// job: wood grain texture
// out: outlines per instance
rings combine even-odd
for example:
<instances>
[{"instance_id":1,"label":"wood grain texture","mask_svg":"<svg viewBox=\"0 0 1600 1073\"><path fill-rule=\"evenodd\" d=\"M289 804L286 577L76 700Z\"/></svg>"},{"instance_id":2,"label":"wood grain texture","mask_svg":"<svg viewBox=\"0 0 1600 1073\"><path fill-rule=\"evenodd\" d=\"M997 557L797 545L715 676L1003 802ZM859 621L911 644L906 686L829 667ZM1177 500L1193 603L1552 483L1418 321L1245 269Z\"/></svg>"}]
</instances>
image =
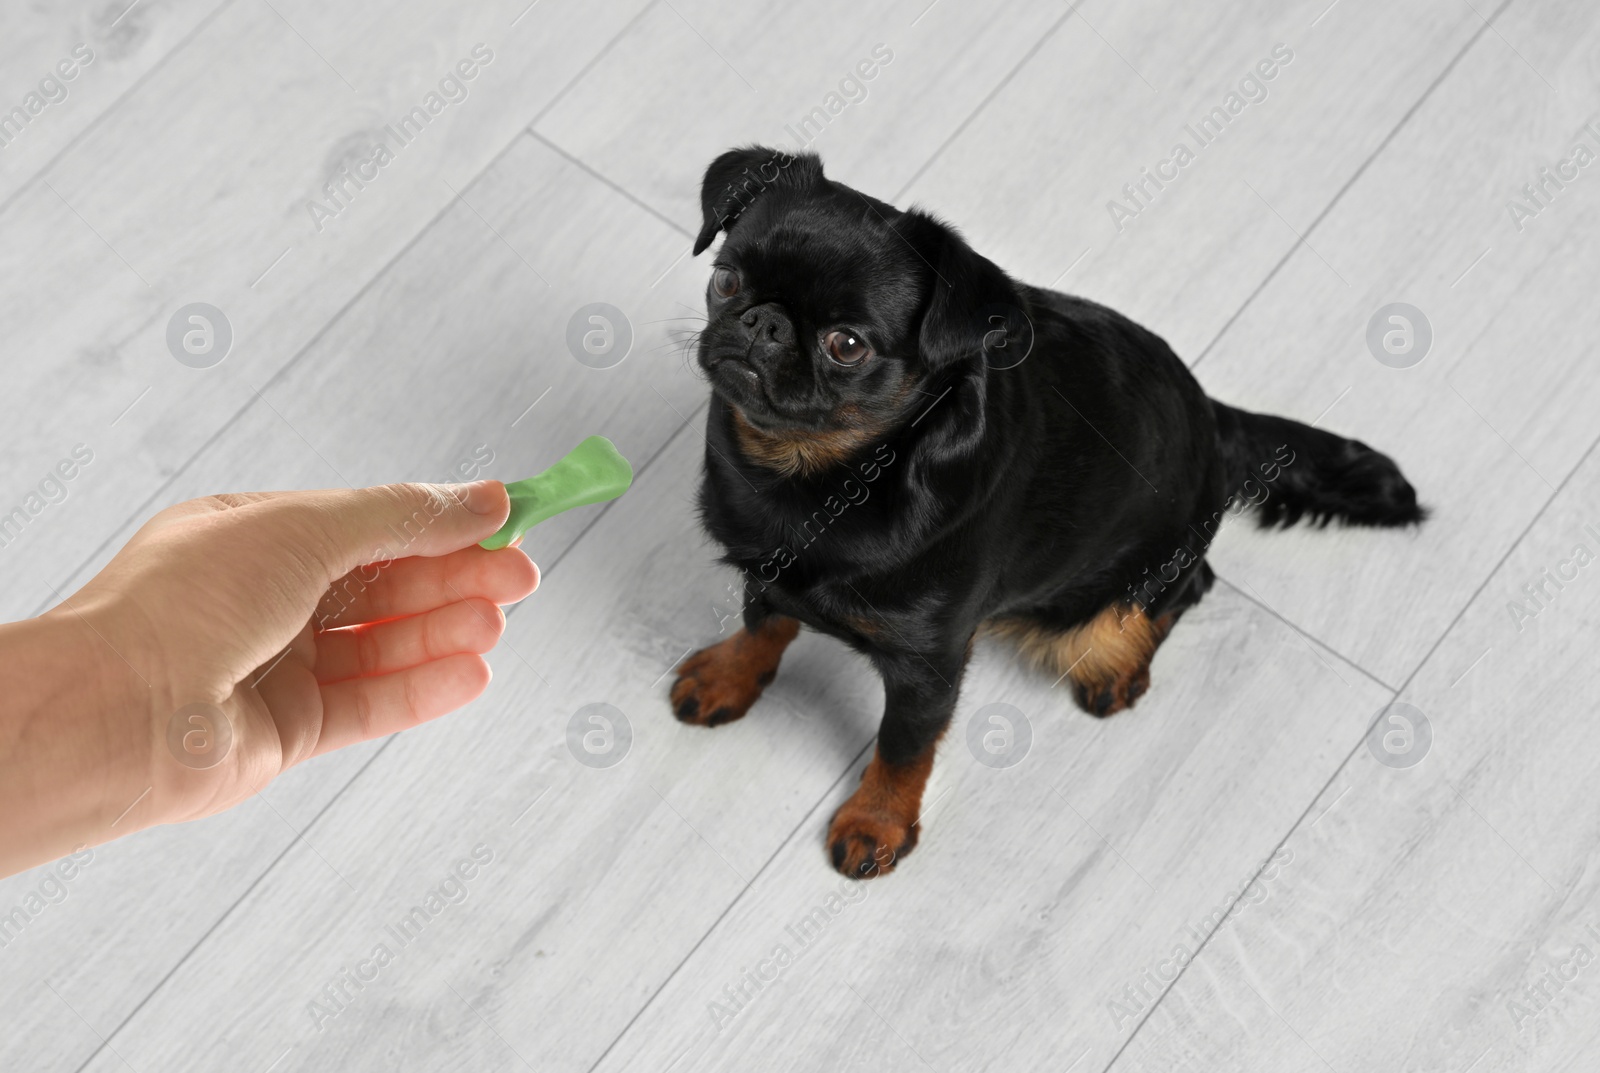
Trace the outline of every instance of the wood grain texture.
<instances>
[{"instance_id":1,"label":"wood grain texture","mask_svg":"<svg viewBox=\"0 0 1600 1073\"><path fill-rule=\"evenodd\" d=\"M17 495L77 442L98 456L68 496L0 552L6 579L0 609L11 616L35 612L77 576L76 571L115 531L144 512L169 477L220 429L443 211L461 211L455 196L501 152L637 11L641 5L540 5L514 26L501 4L361 5L361 19L328 4L231 4L157 68L119 105L116 121L94 127L0 214L9 239L0 250L0 277L10 281L1 307L13 359L0 368L0 446L17 476ZM401 116L422 104L479 42L495 55L466 85L466 98L444 108L319 232L309 207L339 168L357 166ZM165 342L168 321L181 307L198 300L221 309L233 325L233 350L221 364L200 371L177 363Z\"/></svg>"},{"instance_id":2,"label":"wood grain texture","mask_svg":"<svg viewBox=\"0 0 1600 1073\"><path fill-rule=\"evenodd\" d=\"M298 768L273 785L265 796L225 814L186 827L158 827L97 848L61 891L45 884L62 876L54 865L0 879L0 906L9 914L22 907L28 915L6 926L0 954L0 999L12 1013L7 1032L0 1039L0 1061L6 1069L75 1070L168 972L282 854L315 853L298 839L298 834L377 748L365 745L322 769ZM29 912L28 895L42 892L47 899L40 910Z\"/></svg>"},{"instance_id":3,"label":"wood grain texture","mask_svg":"<svg viewBox=\"0 0 1600 1073\"><path fill-rule=\"evenodd\" d=\"M1439 513L1402 560L1375 559L1342 535L1314 598L1288 570L1261 569L1256 538L1234 542L1219 559L1230 575L1250 580L1287 615L1406 685L1402 698L1431 721L1433 748L1417 766L1396 770L1361 742L1286 844L1299 866L1276 897L1196 959L1115 1068L1573 1070L1592 1065L1595 844L1592 797L1596 753L1589 715L1600 692L1591 666L1597 599L1579 562L1598 551L1591 303L1576 297L1593 277L1594 194L1579 177L1518 231L1506 206L1522 186L1569 153L1573 132L1600 104L1590 56L1600 30L1591 11L1510 8L1378 161L1313 242L1328 259L1365 275L1362 299L1343 297L1298 253L1203 367L1273 394L1350 389L1329 419L1372 439L1393 436ZM1434 320L1437 352L1416 368L1389 371L1368 360L1361 338L1366 309L1402 292ZM1324 357L1314 362L1275 362L1271 377L1250 353L1274 321L1317 319ZM1298 537L1297 561L1311 553L1308 537ZM1433 648L1438 622L1450 632Z\"/></svg>"},{"instance_id":4,"label":"wood grain texture","mask_svg":"<svg viewBox=\"0 0 1600 1073\"><path fill-rule=\"evenodd\" d=\"M485 474L512 480L543 468L589 433L607 433L642 466L702 407L700 383L690 376L668 332L682 302L697 295L700 282L667 270L689 240L524 133L480 181L280 379L266 384L218 440L176 475L159 505L230 488L322 487L413 478L452 480L459 465L491 456ZM247 808L184 830L151 831L102 849L70 897L41 920L51 930L6 948L5 992L47 1027L64 1001L108 1034L285 850L308 857L305 867L328 869L310 843L295 838L376 752L376 744L306 765ZM581 366L566 349L565 323L580 304L606 299L632 312L637 328L634 353L612 369ZM542 564L554 563L601 510L589 507L542 526L527 546ZM93 1036L42 1028L5 1037L17 1055L58 1055L65 1064ZM0 904L37 886L38 875L28 874L0 882ZM541 284L529 262L543 263L551 286ZM117 533L104 558L131 535L132 527ZM130 887L143 893L135 906L125 904Z\"/></svg>"},{"instance_id":5,"label":"wood grain texture","mask_svg":"<svg viewBox=\"0 0 1600 1073\"><path fill-rule=\"evenodd\" d=\"M1567 9L1524 13L1512 8L1498 34L1487 31L1310 238L1299 248L1198 368L1213 393L1238 405L1322 421L1322 426L1378 446L1397 458L1436 515L1416 533L1232 533L1213 556L1218 569L1329 645L1395 687L1404 681L1600 433L1593 416L1600 403L1600 370L1592 356L1600 309L1580 296L1600 269L1600 251L1588 238L1600 224L1600 184L1587 169L1519 233L1511 222L1507 203L1546 166L1568 155L1572 138L1586 118L1600 115L1600 91L1590 59L1600 26ZM1420 365L1398 370L1375 361L1365 339L1369 319L1390 302L1408 302L1432 321L1433 348ZM1600 151L1600 135L1589 134L1590 151ZM1329 271L1330 263L1351 283L1347 288ZM1543 78L1566 90L1554 94Z\"/></svg>"},{"instance_id":6,"label":"wood grain texture","mask_svg":"<svg viewBox=\"0 0 1600 1073\"><path fill-rule=\"evenodd\" d=\"M1593 808L1593 564L1518 629L1506 605L1585 543L1600 556L1595 451L1593 168L1517 232L1504 205L1596 110L1596 16L1574 4L1496 8L1351 0L1207 9L1134 2L737 4L724 0L627 3L179 4L140 0L99 97L74 95L57 115L60 157L0 156L1 433L8 508L74 442L93 445L95 465L0 555L0 611L21 616L83 581L159 505L216 490L448 478L488 451L487 476L524 477L594 431L614 438L639 471L630 495L541 525L531 550L546 572L539 594L512 613L488 694L456 717L306 765L233 814L108 845L0 954L0 1069L549 1069L1578 1070L1593 1047L1594 965L1554 985L1580 942L1599 953ZM705 162L731 144L784 141L880 45L894 54L814 138L833 176L940 213L1018 277L1111 303L1166 336L1220 398L1321 422L1395 453L1439 513L1421 533L1225 531L1213 556L1224 579L1163 645L1137 709L1097 722L994 644L981 649L931 780L920 847L887 881L849 885L828 868L821 835L864 764L883 701L875 675L841 646L804 633L747 719L711 731L678 724L667 707L672 666L733 624L738 603L692 515L706 391L680 347L700 314L705 267L687 256ZM480 41L496 59L319 233L309 202ZM1106 207L1282 43L1295 53L1217 139L1118 230ZM118 12L35 8L0 48L0 91ZM1385 369L1366 351L1366 320L1388 301L1412 301L1433 319L1434 352L1414 369ZM168 317L196 299L222 306L234 324L234 353L208 371L179 366L163 341ZM1400 686L1432 722L1432 752L1409 770L1380 765L1364 736ZM589 369L567 352L568 321L593 301L623 309L636 340L621 365ZM1024 712L1033 740L1021 764L997 770L970 751L997 703ZM607 733L592 704L622 712L631 744L615 766L590 766ZM45 882L38 870L0 882L0 913ZM1543 980L1552 998L1524 1017L1510 1003ZM425 926L408 938L389 931L421 904Z\"/></svg>"},{"instance_id":7,"label":"wood grain texture","mask_svg":"<svg viewBox=\"0 0 1600 1073\"><path fill-rule=\"evenodd\" d=\"M1103 1068L1138 1021L1112 1016L1107 1006L1182 941L1196 946L1214 908L1229 906L1283 833L1284 818L1305 808L1389 693L1352 668L1310 645L1262 609L1220 585L1172 634L1154 660L1151 689L1135 709L1101 722L1081 713L1049 678L1023 671L1010 650L985 643L968 676L952 731L943 742L926 797L924 831L916 851L887 880L855 885L830 872L820 850L829 815L849 794L859 768L821 800L771 867L729 913L602 1065L603 1070L661 1069L685 1053L683 1068L800 1070L864 1064L949 1069L1060 1067L1082 1055L1082 1069ZM1017 765L998 770L978 763L966 740L971 722L987 733L994 704L1012 705L1031 724L1032 748ZM743 972L773 973L779 945L794 959L759 991L741 982ZM722 989L742 986L751 992L742 1004ZM818 935L802 924L820 906Z\"/></svg>"},{"instance_id":8,"label":"wood grain texture","mask_svg":"<svg viewBox=\"0 0 1600 1073\"><path fill-rule=\"evenodd\" d=\"M219 0L141 0L137 3L102 3L91 0L7 5L5 33L0 39L0 120L12 116L12 123L0 127L0 207L40 174L61 151L115 109L117 101L226 4Z\"/></svg>"},{"instance_id":9,"label":"wood grain texture","mask_svg":"<svg viewBox=\"0 0 1600 1073\"><path fill-rule=\"evenodd\" d=\"M501 1068L508 1046L532 1065L568 1069L590 1067L869 742L882 692L864 663L813 637L798 641L785 660L787 680L764 697L759 717L714 732L678 725L665 702L669 669L689 647L715 637L728 576L704 554L686 491L704 449L695 431L686 428L572 551L547 572L536 599L513 612L490 691L467 712L397 738L308 834L328 864L309 854L287 858L155 995L114 1043L139 1068L206 1066L227 1060L265 1066L286 1046L295 1046L305 1068L382 1067L401 1055L428 1068ZM468 898L401 953L394 966L336 1017L320 1023L307 1009L328 981L357 961L480 840L496 854ZM609 768L584 767L568 747L568 723L592 702L614 705L631 725L631 747ZM183 1010L214 1025L205 1032L173 1033ZM255 997L246 1009L229 997L242 987ZM827 867L815 845L812 864Z\"/></svg>"},{"instance_id":10,"label":"wood grain texture","mask_svg":"<svg viewBox=\"0 0 1600 1073\"><path fill-rule=\"evenodd\" d=\"M1047 3L929 4L924 0L860 3L837 0L804 5L778 3L732 4L722 0L675 1L654 6L534 128L675 221L698 231L700 183L707 164L725 148L755 142L796 151L808 147L823 154L829 173L885 200L897 192L1061 19L1064 11ZM858 76L864 62L871 77Z\"/></svg>"},{"instance_id":11,"label":"wood grain texture","mask_svg":"<svg viewBox=\"0 0 1600 1073\"><path fill-rule=\"evenodd\" d=\"M1309 25L1326 4L1248 3L1191 13L1157 1L1083 4L906 189L865 187L883 196L927 205L959 226L976 248L1025 282L1069 291L1111 305L1163 336L1187 361L1194 362L1311 221L1353 176L1481 23L1468 7L1347 0L1314 27ZM1108 202L1127 203L1122 187L1138 182L1183 143L1196 154L1162 189L1142 198L1139 216L1113 221ZM1220 136L1201 149L1188 131L1231 95L1242 105ZM1275 71L1271 80L1256 79L1260 100L1249 104L1241 83L1265 62ZM1294 56L1286 65L1272 57L1280 44ZM940 18L942 4L924 22Z\"/></svg>"},{"instance_id":12,"label":"wood grain texture","mask_svg":"<svg viewBox=\"0 0 1600 1073\"><path fill-rule=\"evenodd\" d=\"M1432 749L1410 768L1387 767L1361 742L1285 844L1293 859L1273 894L1191 964L1115 1070L1220 1069L1413 1069L1553 1071L1587 1069L1596 1047L1596 953L1600 948L1600 917L1595 908L1600 836L1591 790L1600 771L1600 734L1592 717L1599 690L1592 656L1600 606L1595 560L1579 569L1576 547L1600 555L1600 457L1592 451L1489 580L1399 699L1422 712L1431 725ZM1531 619L1512 614L1511 603L1534 609L1521 586L1538 583L1547 569L1573 575Z\"/></svg>"}]
</instances>

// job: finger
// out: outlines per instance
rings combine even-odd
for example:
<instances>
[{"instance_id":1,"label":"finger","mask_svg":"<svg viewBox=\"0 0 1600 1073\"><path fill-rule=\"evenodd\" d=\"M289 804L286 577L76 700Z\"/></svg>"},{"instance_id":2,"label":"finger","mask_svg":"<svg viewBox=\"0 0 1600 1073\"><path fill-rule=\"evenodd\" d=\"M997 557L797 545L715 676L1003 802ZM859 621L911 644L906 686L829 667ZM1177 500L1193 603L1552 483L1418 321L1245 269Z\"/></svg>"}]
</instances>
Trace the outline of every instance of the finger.
<instances>
[{"instance_id":1,"label":"finger","mask_svg":"<svg viewBox=\"0 0 1600 1073\"><path fill-rule=\"evenodd\" d=\"M421 614L380 623L317 633L315 672L318 682L328 684L358 677L388 674L459 653L484 654L493 648L504 630L505 617L497 605L484 599L452 603Z\"/></svg>"},{"instance_id":2,"label":"finger","mask_svg":"<svg viewBox=\"0 0 1600 1073\"><path fill-rule=\"evenodd\" d=\"M319 686L309 665L290 657L262 672L254 683L253 688L277 732L281 758L279 767L268 771L263 783L281 771L307 760L313 755L320 737L322 702Z\"/></svg>"},{"instance_id":3,"label":"finger","mask_svg":"<svg viewBox=\"0 0 1600 1073\"><path fill-rule=\"evenodd\" d=\"M523 551L506 549L491 552L474 545L441 557L400 559L385 567L374 564L359 567L333 584L319 605L315 619L320 629L327 629L417 614L469 598L483 598L501 606L517 602L535 590L539 581L538 568Z\"/></svg>"},{"instance_id":4,"label":"finger","mask_svg":"<svg viewBox=\"0 0 1600 1073\"><path fill-rule=\"evenodd\" d=\"M438 556L466 548L492 535L507 518L511 506L504 485L497 481L480 481L464 485L396 484L356 489L314 491L270 497L240 509L272 515L286 530L284 536L320 565L327 585L363 564L384 563L408 556Z\"/></svg>"},{"instance_id":5,"label":"finger","mask_svg":"<svg viewBox=\"0 0 1600 1073\"><path fill-rule=\"evenodd\" d=\"M459 654L387 675L349 680L322 687L323 725L314 755L404 730L435 718L469 703L483 692L492 677L489 665L480 655Z\"/></svg>"}]
</instances>

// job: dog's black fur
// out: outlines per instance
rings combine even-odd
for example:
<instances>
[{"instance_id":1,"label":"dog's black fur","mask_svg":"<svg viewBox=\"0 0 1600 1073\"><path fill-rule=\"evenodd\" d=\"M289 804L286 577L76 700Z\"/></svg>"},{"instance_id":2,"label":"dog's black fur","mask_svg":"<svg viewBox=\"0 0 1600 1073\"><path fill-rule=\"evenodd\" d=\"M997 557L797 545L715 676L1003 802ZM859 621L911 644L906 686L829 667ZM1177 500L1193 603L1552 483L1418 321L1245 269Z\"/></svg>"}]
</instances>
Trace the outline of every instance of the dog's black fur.
<instances>
[{"instance_id":1,"label":"dog's black fur","mask_svg":"<svg viewBox=\"0 0 1600 1073\"><path fill-rule=\"evenodd\" d=\"M1171 625L1213 582L1204 554L1219 519L1251 501L1263 526L1309 520L1398 527L1424 519L1413 489L1390 459L1365 445L1286 419L1246 412L1209 399L1163 339L1111 310L1080 298L1015 282L938 219L914 209L905 212L826 178L818 157L752 147L724 153L705 173L697 255L722 231L697 358L713 385L700 503L705 525L746 578L744 632L688 661L672 694L679 719L711 725L741 716L777 668L790 618L843 640L869 656L883 677L887 698L875 759L829 833L834 865L851 876L884 872L915 843L918 804L935 743L950 721L973 638L985 623L1007 625L1037 650L1079 651L1098 626L1104 674L1072 677L1078 702L1098 715L1126 707L1144 690L1149 656ZM844 368L825 351L824 334L837 328L871 345L867 360ZM1118 655L1131 618L1141 641Z\"/></svg>"}]
</instances>

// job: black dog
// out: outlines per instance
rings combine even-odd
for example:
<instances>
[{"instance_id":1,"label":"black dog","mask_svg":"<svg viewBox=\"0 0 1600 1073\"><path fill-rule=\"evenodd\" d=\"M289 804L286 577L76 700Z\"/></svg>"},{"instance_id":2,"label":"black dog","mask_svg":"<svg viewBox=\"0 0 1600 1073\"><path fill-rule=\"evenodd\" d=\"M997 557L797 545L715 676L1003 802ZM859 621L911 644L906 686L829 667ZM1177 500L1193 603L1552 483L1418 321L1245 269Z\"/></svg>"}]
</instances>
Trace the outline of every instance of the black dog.
<instances>
[{"instance_id":1,"label":"black dog","mask_svg":"<svg viewBox=\"0 0 1600 1073\"><path fill-rule=\"evenodd\" d=\"M1245 412L1210 399L1162 339L1113 311L1085 300L1015 282L940 221L920 211L903 211L825 178L819 158L754 147L722 154L706 171L696 255L728 231L714 262L697 359L713 384L700 503L705 525L744 575L744 628L685 661L670 695L679 720L709 727L742 717L773 677L801 622L845 641L870 657L884 680L887 697L875 754L854 794L835 814L828 837L834 867L852 877L885 873L916 844L920 803L937 741L949 723L975 635L985 626L1016 641L1027 655L1068 679L1082 708L1103 717L1131 705L1147 689L1150 658L1182 612L1200 599L1214 578L1203 557L1222 517L1255 503L1262 526L1310 520L1393 527L1420 522L1426 514L1393 461L1367 446L1287 419Z\"/></svg>"}]
</instances>

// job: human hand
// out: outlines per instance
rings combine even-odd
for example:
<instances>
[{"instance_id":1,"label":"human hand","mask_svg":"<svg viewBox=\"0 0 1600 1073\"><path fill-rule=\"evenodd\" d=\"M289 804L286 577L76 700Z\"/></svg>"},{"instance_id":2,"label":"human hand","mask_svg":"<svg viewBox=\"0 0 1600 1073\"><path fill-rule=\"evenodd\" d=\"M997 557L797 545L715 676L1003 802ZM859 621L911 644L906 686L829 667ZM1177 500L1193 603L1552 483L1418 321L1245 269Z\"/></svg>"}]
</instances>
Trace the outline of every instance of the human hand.
<instances>
[{"instance_id":1,"label":"human hand","mask_svg":"<svg viewBox=\"0 0 1600 1073\"><path fill-rule=\"evenodd\" d=\"M499 529L510 508L503 484L484 481L462 486L406 484L363 489L212 496L179 504L152 517L97 576L61 605L35 620L0 628L10 632L37 624L32 667L0 666L0 686L17 670L35 677L70 651L83 687L33 713L34 729L0 728L0 745L31 741L45 751L25 765L1 760L0 804L33 814L28 840L37 842L24 865L142 827L214 814L256 793L286 769L310 757L417 725L478 697L491 677L483 655L497 643L506 623L499 606L526 597L538 584L538 569L518 547L489 552L474 545ZM52 804L66 792L60 780L81 783L80 800L63 816ZM114 832L107 826L139 798Z\"/></svg>"}]
</instances>

